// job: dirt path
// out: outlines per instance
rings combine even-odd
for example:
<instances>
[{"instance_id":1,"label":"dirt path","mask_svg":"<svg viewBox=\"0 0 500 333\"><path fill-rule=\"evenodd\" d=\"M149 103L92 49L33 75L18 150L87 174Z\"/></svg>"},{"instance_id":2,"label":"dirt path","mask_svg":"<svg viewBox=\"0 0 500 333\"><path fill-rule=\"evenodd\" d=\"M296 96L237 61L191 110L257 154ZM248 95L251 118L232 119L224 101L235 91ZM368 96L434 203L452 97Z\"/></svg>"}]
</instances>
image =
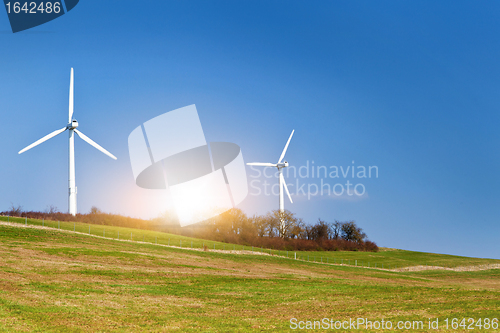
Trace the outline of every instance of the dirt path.
<instances>
[{"instance_id":1,"label":"dirt path","mask_svg":"<svg viewBox=\"0 0 500 333\"><path fill-rule=\"evenodd\" d=\"M500 264L485 264L483 265L460 266L449 268L451 267L431 266L425 266L421 265L417 266L412 266L395 269L389 271L406 272L413 272L431 270L443 270L460 272L471 271L477 271L495 269L500 269Z\"/></svg>"}]
</instances>

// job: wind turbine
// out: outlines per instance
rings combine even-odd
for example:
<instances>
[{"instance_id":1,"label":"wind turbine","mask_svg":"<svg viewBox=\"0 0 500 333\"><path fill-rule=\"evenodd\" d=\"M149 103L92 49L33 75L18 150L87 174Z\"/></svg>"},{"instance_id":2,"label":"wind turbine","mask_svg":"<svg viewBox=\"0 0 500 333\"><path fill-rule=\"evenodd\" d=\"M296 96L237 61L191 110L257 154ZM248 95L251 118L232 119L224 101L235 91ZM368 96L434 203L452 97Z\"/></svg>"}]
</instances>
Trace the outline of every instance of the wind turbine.
<instances>
[{"instance_id":1,"label":"wind turbine","mask_svg":"<svg viewBox=\"0 0 500 333\"><path fill-rule=\"evenodd\" d=\"M247 165L259 166L270 167L276 167L279 172L279 205L281 228L281 233L282 233L281 237L284 237L284 220L283 216L284 210L284 203L283 188L285 189L289 199L292 204L293 202L291 197L284 178L283 173L283 169L289 166L289 163L286 161L282 162L286 153L288 147L294 133L294 130L292 130L291 134L278 161L276 164L270 163L261 163L257 162L251 163L247 163Z\"/></svg>"},{"instance_id":2,"label":"wind turbine","mask_svg":"<svg viewBox=\"0 0 500 333\"><path fill-rule=\"evenodd\" d=\"M69 113L68 124L64 127L49 134L35 142L18 152L20 154L54 137L68 130L69 130L69 198L68 202L69 208L69 213L74 216L77 214L77 200L76 196L77 192L77 188L75 184L75 168L74 145L74 133L77 133L79 137L89 144L115 160L118 159L117 158L77 129L78 125L78 121L72 118L74 109L74 71L72 67L71 69L69 102Z\"/></svg>"}]
</instances>

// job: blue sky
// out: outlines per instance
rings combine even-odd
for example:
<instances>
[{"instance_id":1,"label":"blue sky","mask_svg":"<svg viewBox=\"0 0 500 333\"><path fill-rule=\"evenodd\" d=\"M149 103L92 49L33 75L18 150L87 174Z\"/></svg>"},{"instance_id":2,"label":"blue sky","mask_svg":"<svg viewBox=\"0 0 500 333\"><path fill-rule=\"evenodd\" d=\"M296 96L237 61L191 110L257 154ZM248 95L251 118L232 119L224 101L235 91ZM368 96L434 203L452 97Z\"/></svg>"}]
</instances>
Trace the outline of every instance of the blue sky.
<instances>
[{"instance_id":1,"label":"blue sky","mask_svg":"<svg viewBox=\"0 0 500 333\"><path fill-rule=\"evenodd\" d=\"M70 68L75 67L75 117L80 123L79 129L119 158L116 162L76 138L76 177L79 212L88 212L93 204L107 212L150 218L169 208L169 193L141 189L135 186L128 155L127 137L134 128L159 114L195 103L208 141L225 141L240 144L245 162L277 160L292 129L296 130L285 159L298 168L310 163L327 166L378 166L379 178L364 179L325 179L328 183L362 182L367 192L361 197L295 196L294 203L284 205L308 222L354 219L379 246L471 256L500 258L499 236L500 102L500 3L492 1L466 2L337 1L333 2L277 1L155 1L123 1L83 1L71 12L44 25L17 34L11 33L6 12L0 13L0 57L1 173L0 211L18 204L29 210L45 210L50 204L67 211L67 138L65 133L23 154L16 152L48 133L66 125ZM240 206L248 215L261 214L278 207L277 196L249 196ZM306 184L318 183L319 179L299 179ZM249 182L255 172L248 168Z\"/></svg>"}]
</instances>

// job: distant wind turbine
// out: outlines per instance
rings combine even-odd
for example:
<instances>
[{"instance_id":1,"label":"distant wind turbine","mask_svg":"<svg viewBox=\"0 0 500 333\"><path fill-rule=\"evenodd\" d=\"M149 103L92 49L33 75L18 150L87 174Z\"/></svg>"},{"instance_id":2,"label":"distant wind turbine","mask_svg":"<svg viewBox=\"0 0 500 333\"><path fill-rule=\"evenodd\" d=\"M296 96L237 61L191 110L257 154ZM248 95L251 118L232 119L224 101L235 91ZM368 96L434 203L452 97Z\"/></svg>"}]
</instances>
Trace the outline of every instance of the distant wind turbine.
<instances>
[{"instance_id":1,"label":"distant wind turbine","mask_svg":"<svg viewBox=\"0 0 500 333\"><path fill-rule=\"evenodd\" d=\"M292 132L278 161L276 164L270 163L261 163L257 162L253 163L247 163L247 165L257 166L272 167L276 167L279 172L279 206L281 229L281 233L282 233L281 237L284 237L283 233L284 231L284 224L285 222L283 217L284 211L284 203L283 188L285 189L291 203L294 203L291 197L284 178L283 173L283 169L289 166L289 163L286 161L282 162L286 153L288 147L294 133L293 129Z\"/></svg>"},{"instance_id":2,"label":"distant wind turbine","mask_svg":"<svg viewBox=\"0 0 500 333\"><path fill-rule=\"evenodd\" d=\"M74 132L78 134L79 137L89 144L115 160L118 159L117 158L77 129L78 125L78 121L72 118L74 107L74 71L72 67L71 70L69 104L69 116L68 124L64 127L49 134L30 145L18 152L20 154L68 130L69 130L69 198L68 202L69 208L69 213L74 216L77 214L77 200L76 196L77 192L77 188L75 184L75 168L74 145Z\"/></svg>"}]
</instances>

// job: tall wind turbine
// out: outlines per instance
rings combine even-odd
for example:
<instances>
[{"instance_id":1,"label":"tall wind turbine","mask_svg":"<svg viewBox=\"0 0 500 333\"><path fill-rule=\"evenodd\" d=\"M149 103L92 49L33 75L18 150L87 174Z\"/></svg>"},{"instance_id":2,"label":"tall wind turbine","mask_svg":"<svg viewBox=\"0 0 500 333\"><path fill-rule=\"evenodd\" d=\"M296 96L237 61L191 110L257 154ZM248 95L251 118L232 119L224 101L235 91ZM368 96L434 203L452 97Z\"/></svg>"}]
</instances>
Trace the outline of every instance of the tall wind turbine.
<instances>
[{"instance_id":1,"label":"tall wind turbine","mask_svg":"<svg viewBox=\"0 0 500 333\"><path fill-rule=\"evenodd\" d=\"M292 132L277 163L276 164L270 163L261 163L257 162L253 163L247 163L247 165L259 166L270 167L276 167L279 172L279 205L281 228L281 233L282 233L281 237L284 237L284 224L285 222L283 217L284 209L284 203L283 188L285 189L289 199L292 204L293 202L291 197L284 178L283 173L283 169L289 166L289 163L286 161L282 162L288 148L290 142L294 133L293 129Z\"/></svg>"},{"instance_id":2,"label":"tall wind turbine","mask_svg":"<svg viewBox=\"0 0 500 333\"><path fill-rule=\"evenodd\" d=\"M78 121L72 118L74 109L74 71L72 67L71 69L69 102L69 113L68 124L64 127L49 134L35 142L18 152L20 154L54 137L68 130L69 130L69 198L68 202L69 208L69 213L74 216L77 214L77 200L76 196L77 192L77 188L75 184L75 168L74 145L74 133L77 133L79 137L89 144L115 160L118 159L117 158L77 129L78 125Z\"/></svg>"}]
</instances>

